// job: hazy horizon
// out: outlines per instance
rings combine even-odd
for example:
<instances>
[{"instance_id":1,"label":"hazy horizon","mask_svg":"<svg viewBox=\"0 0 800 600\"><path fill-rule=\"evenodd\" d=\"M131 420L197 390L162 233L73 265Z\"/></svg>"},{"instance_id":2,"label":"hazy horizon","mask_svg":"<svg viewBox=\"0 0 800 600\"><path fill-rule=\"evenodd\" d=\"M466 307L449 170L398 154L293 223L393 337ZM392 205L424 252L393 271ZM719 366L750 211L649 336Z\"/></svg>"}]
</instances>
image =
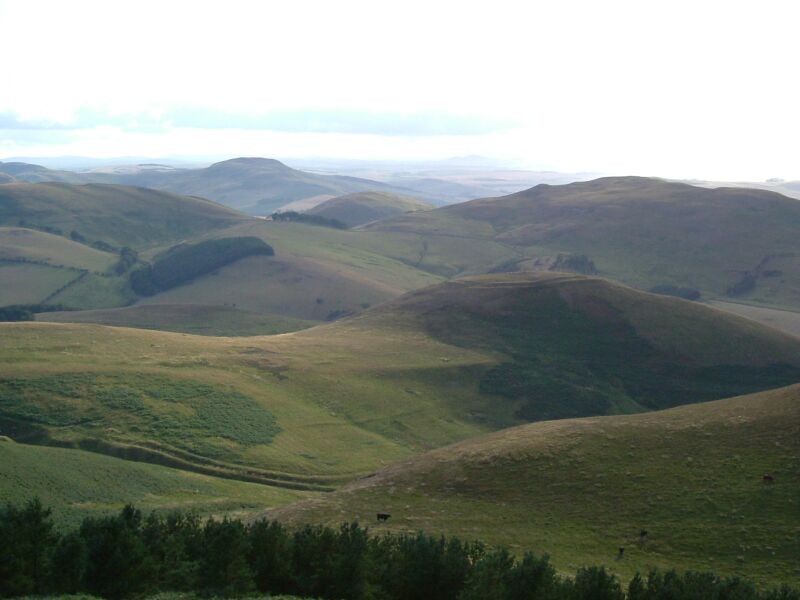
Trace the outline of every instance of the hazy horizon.
<instances>
[{"instance_id":1,"label":"hazy horizon","mask_svg":"<svg viewBox=\"0 0 800 600\"><path fill-rule=\"evenodd\" d=\"M768 10L739 2L675 3L660 8L627 1L602 3L574 2L532 6L503 1L489 9L479 4L410 2L394 12L377 3L355 2L278 5L249 2L108 3L89 1L70 3L0 0L0 22L6 25L0 48L6 57L4 94L0 95L0 157L167 157L258 156L292 159L437 160L472 154L527 169L738 181L800 178L792 144L800 134L796 110L793 35L798 10L789 2L771 2Z\"/></svg>"}]
</instances>

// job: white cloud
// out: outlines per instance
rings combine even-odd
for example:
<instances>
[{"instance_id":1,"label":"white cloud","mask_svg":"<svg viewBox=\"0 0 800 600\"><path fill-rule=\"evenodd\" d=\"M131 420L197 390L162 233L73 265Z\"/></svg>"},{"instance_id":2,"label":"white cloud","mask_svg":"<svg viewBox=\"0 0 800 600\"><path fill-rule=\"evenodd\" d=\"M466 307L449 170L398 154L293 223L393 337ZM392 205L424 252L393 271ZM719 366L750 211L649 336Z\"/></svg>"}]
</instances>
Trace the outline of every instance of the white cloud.
<instances>
[{"instance_id":1,"label":"white cloud","mask_svg":"<svg viewBox=\"0 0 800 600\"><path fill-rule=\"evenodd\" d=\"M305 109L311 114L435 114L472 115L486 122L514 122L517 130L456 137L431 135L372 144L369 134L329 135L157 128L147 135L89 128L50 145L5 130L1 148L45 153L129 154L210 153L223 146L233 154L275 154L322 155L358 156L365 152L426 155L481 154L518 157L557 168L740 179L776 176L800 178L792 145L800 136L797 103L795 28L800 12L793 1L737 2L548 1L538 2L356 2L352 1L248 2L101 2L32 1L0 1L0 53L5 57L0 109L26 119L73 123L82 115L149 115L155 123L186 105L221 114L257 115Z\"/></svg>"}]
</instances>

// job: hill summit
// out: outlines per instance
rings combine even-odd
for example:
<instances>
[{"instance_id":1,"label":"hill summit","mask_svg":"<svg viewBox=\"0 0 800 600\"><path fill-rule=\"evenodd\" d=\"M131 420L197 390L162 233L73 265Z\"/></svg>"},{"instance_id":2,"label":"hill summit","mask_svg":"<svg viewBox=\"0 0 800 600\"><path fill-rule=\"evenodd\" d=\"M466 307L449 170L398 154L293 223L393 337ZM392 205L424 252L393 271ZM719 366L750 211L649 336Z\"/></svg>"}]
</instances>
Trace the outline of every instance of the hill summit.
<instances>
[{"instance_id":1,"label":"hill summit","mask_svg":"<svg viewBox=\"0 0 800 600\"><path fill-rule=\"evenodd\" d=\"M707 295L742 298L752 302L785 306L800 306L800 202L770 191L740 188L705 188L653 178L637 177L610 177L558 186L542 184L508 196L480 199L429 211L401 215L370 225L370 230L427 236L431 246L455 239L472 239L475 253L493 243L515 248L517 257L492 267L497 271L535 270L537 259L564 253L585 256L595 265L599 274L644 289L667 285L696 289Z\"/></svg>"},{"instance_id":2,"label":"hill summit","mask_svg":"<svg viewBox=\"0 0 800 600\"><path fill-rule=\"evenodd\" d=\"M371 327L415 327L434 339L450 345L504 356L480 377L479 390L518 403L516 416L526 421L658 409L685 403L715 399L789 384L800 380L800 339L774 331L754 322L683 300L644 293L602 279L556 273L516 273L463 278L413 292L354 319L372 323Z\"/></svg>"}]
</instances>

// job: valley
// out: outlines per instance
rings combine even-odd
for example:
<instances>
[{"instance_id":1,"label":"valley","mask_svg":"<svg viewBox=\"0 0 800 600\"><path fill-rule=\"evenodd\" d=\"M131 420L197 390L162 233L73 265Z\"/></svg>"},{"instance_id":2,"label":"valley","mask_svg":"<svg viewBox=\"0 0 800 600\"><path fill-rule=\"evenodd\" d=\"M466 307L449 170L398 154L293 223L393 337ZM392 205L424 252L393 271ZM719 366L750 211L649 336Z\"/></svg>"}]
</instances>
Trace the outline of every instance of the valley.
<instances>
[{"instance_id":1,"label":"valley","mask_svg":"<svg viewBox=\"0 0 800 600\"><path fill-rule=\"evenodd\" d=\"M549 554L561 572L602 562L623 579L653 567L712 570L769 585L799 578L790 558L799 550L793 524L795 481L800 338L794 325L800 204L776 194L751 190L708 190L654 179L610 178L561 186L540 185L524 192L438 208L384 191L350 193L307 209L312 219L257 218L201 198L115 184L17 183L0 184L0 299L10 314L28 314L28 322L0 323L0 426L3 481L17 483L0 486L0 500L20 502L34 495L58 507L55 517L61 524L117 510L126 502L162 512L177 509L249 519L265 514L289 525L373 520L376 511L393 515L373 531L440 533ZM768 487L758 477L772 472L780 484ZM625 561L614 558L618 546L626 547Z\"/></svg>"}]
</instances>

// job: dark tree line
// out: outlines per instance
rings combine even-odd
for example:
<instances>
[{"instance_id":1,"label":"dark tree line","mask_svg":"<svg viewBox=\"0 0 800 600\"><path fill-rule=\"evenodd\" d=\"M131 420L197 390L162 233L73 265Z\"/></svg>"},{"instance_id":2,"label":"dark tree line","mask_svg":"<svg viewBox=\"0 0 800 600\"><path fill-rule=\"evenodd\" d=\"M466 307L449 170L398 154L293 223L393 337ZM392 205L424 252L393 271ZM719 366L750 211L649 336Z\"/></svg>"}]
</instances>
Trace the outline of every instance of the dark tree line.
<instances>
[{"instance_id":1,"label":"dark tree line","mask_svg":"<svg viewBox=\"0 0 800 600\"><path fill-rule=\"evenodd\" d=\"M678 600L800 600L798 591L787 588L759 593L749 582L736 578L722 579L710 573L651 572L647 577L635 576L625 590L619 580L602 567L582 568L571 578L559 576L546 558L528 553L517 559L505 549L489 549L479 543L463 542L456 538L434 537L421 533L368 536L367 529L352 522L337 529L310 525L293 531L276 522L261 520L248 524L233 519L203 519L188 513L146 515L129 505L115 516L86 517L78 528L62 533L56 531L49 511L35 499L21 507L10 505L0 509L0 596L87 593L111 599L146 596L160 592L191 592L209 595L239 596L251 593L283 594L339 600Z\"/></svg>"},{"instance_id":2,"label":"dark tree line","mask_svg":"<svg viewBox=\"0 0 800 600\"><path fill-rule=\"evenodd\" d=\"M34 315L41 312L60 311L67 310L67 308L60 304L19 304L0 307L0 322L31 321L35 319Z\"/></svg>"},{"instance_id":3,"label":"dark tree line","mask_svg":"<svg viewBox=\"0 0 800 600\"><path fill-rule=\"evenodd\" d=\"M314 214L305 213L301 213L294 211L275 212L271 215L272 221L287 222L296 222L311 225L327 227L344 230L349 228L347 224L339 220Z\"/></svg>"},{"instance_id":4,"label":"dark tree line","mask_svg":"<svg viewBox=\"0 0 800 600\"><path fill-rule=\"evenodd\" d=\"M153 264L144 264L130 273L130 281L133 291L139 295L148 296L167 290L190 281L243 258L257 255L274 256L274 248L259 238L251 236L244 236L207 240L193 244L179 244L158 257ZM129 266L135 264L137 257L130 256L133 261Z\"/></svg>"}]
</instances>

